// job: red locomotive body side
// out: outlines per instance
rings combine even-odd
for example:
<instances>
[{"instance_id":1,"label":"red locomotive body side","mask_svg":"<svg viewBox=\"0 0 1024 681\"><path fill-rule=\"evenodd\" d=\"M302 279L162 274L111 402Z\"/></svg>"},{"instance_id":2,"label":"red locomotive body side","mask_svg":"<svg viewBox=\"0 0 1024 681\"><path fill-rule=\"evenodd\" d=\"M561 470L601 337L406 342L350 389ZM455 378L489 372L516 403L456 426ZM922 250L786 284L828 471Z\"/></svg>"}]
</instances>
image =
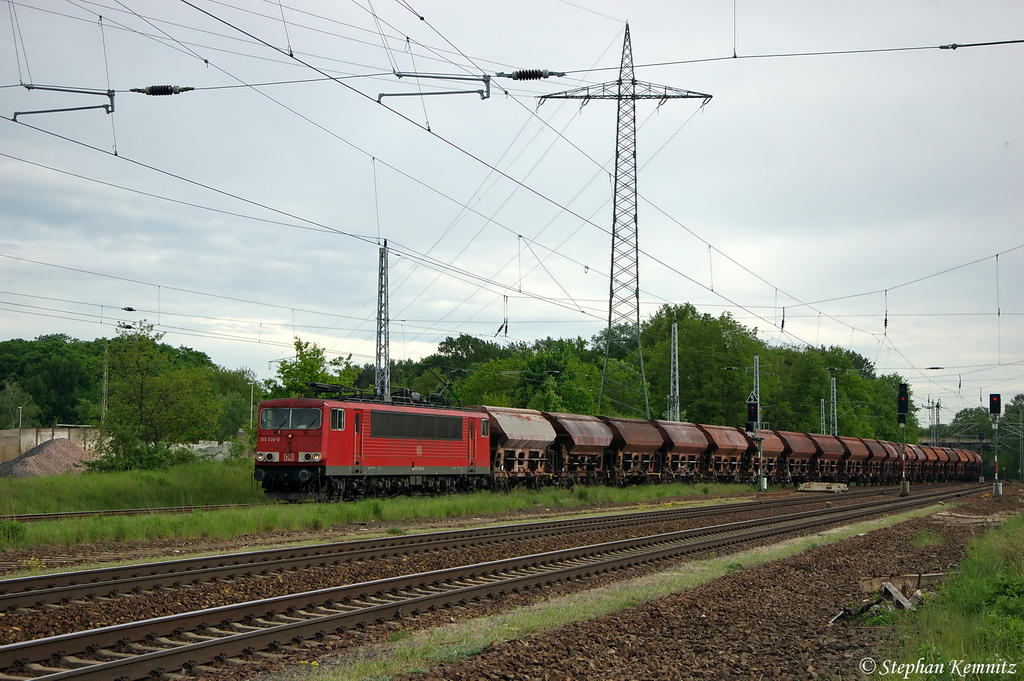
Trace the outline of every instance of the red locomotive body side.
<instances>
[{"instance_id":1,"label":"red locomotive body side","mask_svg":"<svg viewBox=\"0 0 1024 681\"><path fill-rule=\"evenodd\" d=\"M421 490L436 491L483 488L490 483L489 420L485 414L463 410L426 408L395 404L322 399L290 398L262 402L260 408L255 479L262 483L267 497L290 500L344 498L347 494L386 493Z\"/></svg>"}]
</instances>

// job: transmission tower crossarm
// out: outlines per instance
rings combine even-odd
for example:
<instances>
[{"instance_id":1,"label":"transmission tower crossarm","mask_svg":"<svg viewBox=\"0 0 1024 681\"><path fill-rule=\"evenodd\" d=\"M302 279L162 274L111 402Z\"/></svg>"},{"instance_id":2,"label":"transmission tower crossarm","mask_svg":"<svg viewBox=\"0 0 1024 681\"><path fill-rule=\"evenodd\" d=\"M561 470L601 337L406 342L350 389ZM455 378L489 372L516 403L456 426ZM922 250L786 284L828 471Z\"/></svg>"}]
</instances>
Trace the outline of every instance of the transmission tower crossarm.
<instances>
[{"instance_id":1,"label":"transmission tower crossarm","mask_svg":"<svg viewBox=\"0 0 1024 681\"><path fill-rule=\"evenodd\" d=\"M546 95L539 97L542 102L548 99L605 99L616 100L625 98L632 99L652 99L663 100L680 98L697 99L703 99L705 104L712 99L712 95L687 90L678 88L633 80L631 83L633 90L632 94L624 94L620 88L620 81L616 80Z\"/></svg>"}]
</instances>

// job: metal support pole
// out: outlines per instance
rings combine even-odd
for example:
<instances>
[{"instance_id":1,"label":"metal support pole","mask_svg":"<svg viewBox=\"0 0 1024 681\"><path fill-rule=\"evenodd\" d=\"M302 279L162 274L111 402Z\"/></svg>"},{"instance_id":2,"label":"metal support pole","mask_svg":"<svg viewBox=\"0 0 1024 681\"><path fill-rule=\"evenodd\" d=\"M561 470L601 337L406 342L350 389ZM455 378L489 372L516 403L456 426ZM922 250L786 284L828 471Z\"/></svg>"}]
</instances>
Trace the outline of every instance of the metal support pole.
<instances>
[{"instance_id":1,"label":"metal support pole","mask_svg":"<svg viewBox=\"0 0 1024 681\"><path fill-rule=\"evenodd\" d=\"M680 402L678 368L678 346L677 323L672 323L671 328L670 373L670 392L668 398L668 420L679 422L680 419Z\"/></svg>"},{"instance_id":2,"label":"metal support pole","mask_svg":"<svg viewBox=\"0 0 1024 681\"><path fill-rule=\"evenodd\" d=\"M101 427L105 425L105 418L107 410L109 367L109 346L105 342L104 347L103 372L103 377L101 403Z\"/></svg>"},{"instance_id":3,"label":"metal support pole","mask_svg":"<svg viewBox=\"0 0 1024 681\"><path fill-rule=\"evenodd\" d=\"M831 379L831 388L830 392L831 398L830 425L830 430L829 434L833 436L838 436L837 402L837 380L834 375Z\"/></svg>"},{"instance_id":4,"label":"metal support pole","mask_svg":"<svg viewBox=\"0 0 1024 681\"><path fill-rule=\"evenodd\" d=\"M761 413L760 408L761 403L760 396L760 389L759 370L760 372L759 356L755 354L754 361L754 377L753 392L757 406L757 413L756 428L758 431L762 429Z\"/></svg>"},{"instance_id":5,"label":"metal support pole","mask_svg":"<svg viewBox=\"0 0 1024 681\"><path fill-rule=\"evenodd\" d=\"M906 428L905 424L900 424L902 433L901 469L901 487L900 496L903 497L909 496L909 482L906 477Z\"/></svg>"},{"instance_id":6,"label":"metal support pole","mask_svg":"<svg viewBox=\"0 0 1024 681\"><path fill-rule=\"evenodd\" d=\"M1002 484L999 479L998 464L999 442L999 415L993 415L994 439L994 473L993 496L998 497L1002 496Z\"/></svg>"},{"instance_id":7,"label":"metal support pole","mask_svg":"<svg viewBox=\"0 0 1024 681\"><path fill-rule=\"evenodd\" d=\"M375 383L375 394L385 402L391 402L389 342L389 318L388 301L389 297L388 282L388 246L385 239L383 245L379 249L379 270L378 293L376 350Z\"/></svg>"},{"instance_id":8,"label":"metal support pole","mask_svg":"<svg viewBox=\"0 0 1024 681\"><path fill-rule=\"evenodd\" d=\"M755 437L758 448L758 468L759 472L758 481L758 491L766 491L768 487L767 480L764 472L763 457L763 437Z\"/></svg>"}]
</instances>

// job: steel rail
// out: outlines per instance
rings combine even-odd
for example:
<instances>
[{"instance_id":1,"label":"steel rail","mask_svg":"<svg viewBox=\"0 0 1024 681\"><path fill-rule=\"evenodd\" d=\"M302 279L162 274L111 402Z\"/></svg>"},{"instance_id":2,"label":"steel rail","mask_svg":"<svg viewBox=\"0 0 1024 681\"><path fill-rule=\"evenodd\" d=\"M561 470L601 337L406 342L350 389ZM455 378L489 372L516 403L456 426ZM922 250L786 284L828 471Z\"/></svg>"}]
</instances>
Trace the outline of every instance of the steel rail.
<instances>
[{"instance_id":1,"label":"steel rail","mask_svg":"<svg viewBox=\"0 0 1024 681\"><path fill-rule=\"evenodd\" d=\"M169 514L183 514L198 511L213 511L249 508L265 506L269 504L235 504L233 505L213 505L145 508L139 509L115 509L23 514L0 514L0 521L27 522L34 522L73 519L109 516L113 517L141 515L148 515L164 513ZM869 489L878 490L889 490L892 486L877 486ZM945 484L943 483L926 483L930 484Z\"/></svg>"},{"instance_id":2,"label":"steel rail","mask_svg":"<svg viewBox=\"0 0 1024 681\"><path fill-rule=\"evenodd\" d=\"M31 514L0 514L0 521L33 522L111 516L111 517L145 515L164 513L165 514L183 514L198 511L213 511L239 509L263 506L267 504L237 504L235 505L214 505L171 507L159 507L143 509L117 509L82 511L73 511Z\"/></svg>"},{"instance_id":3,"label":"steel rail","mask_svg":"<svg viewBox=\"0 0 1024 681\"><path fill-rule=\"evenodd\" d=\"M489 527L344 542L185 559L0 580L0 612L23 608L162 587L234 577L241 571L248 575L276 570L292 570L313 568L425 551L468 547L483 543L549 536L561 533L612 529L645 523L667 522L760 509L768 509L823 502L818 496L720 504L713 506L663 510ZM873 496L888 493L871 490L857 496Z\"/></svg>"},{"instance_id":4,"label":"steel rail","mask_svg":"<svg viewBox=\"0 0 1024 681\"><path fill-rule=\"evenodd\" d=\"M940 501L981 489L949 491L726 524L463 567L315 591L48 638L0 647L0 668L15 676L0 676L0 679L139 679L171 669L194 669L211 662L255 655L259 649L280 650L309 638L323 639L327 633L480 599L487 596L721 547ZM80 654L116 658L109 661L85 660ZM78 665L78 669L59 669L55 664ZM67 656L65 650L86 651Z\"/></svg>"}]
</instances>

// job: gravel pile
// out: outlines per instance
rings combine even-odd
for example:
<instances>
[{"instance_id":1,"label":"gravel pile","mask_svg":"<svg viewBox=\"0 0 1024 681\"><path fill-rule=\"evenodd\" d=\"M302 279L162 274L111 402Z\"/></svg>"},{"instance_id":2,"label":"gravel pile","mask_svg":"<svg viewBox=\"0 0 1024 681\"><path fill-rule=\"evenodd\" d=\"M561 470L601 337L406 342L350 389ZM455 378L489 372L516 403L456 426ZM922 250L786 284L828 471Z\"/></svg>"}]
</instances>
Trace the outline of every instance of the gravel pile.
<instances>
[{"instance_id":1,"label":"gravel pile","mask_svg":"<svg viewBox=\"0 0 1024 681\"><path fill-rule=\"evenodd\" d=\"M88 452L63 437L47 441L31 449L15 459L0 464L0 477L12 477L16 478L37 477L63 474L68 472L77 474L85 470L84 462L93 458Z\"/></svg>"}]
</instances>

